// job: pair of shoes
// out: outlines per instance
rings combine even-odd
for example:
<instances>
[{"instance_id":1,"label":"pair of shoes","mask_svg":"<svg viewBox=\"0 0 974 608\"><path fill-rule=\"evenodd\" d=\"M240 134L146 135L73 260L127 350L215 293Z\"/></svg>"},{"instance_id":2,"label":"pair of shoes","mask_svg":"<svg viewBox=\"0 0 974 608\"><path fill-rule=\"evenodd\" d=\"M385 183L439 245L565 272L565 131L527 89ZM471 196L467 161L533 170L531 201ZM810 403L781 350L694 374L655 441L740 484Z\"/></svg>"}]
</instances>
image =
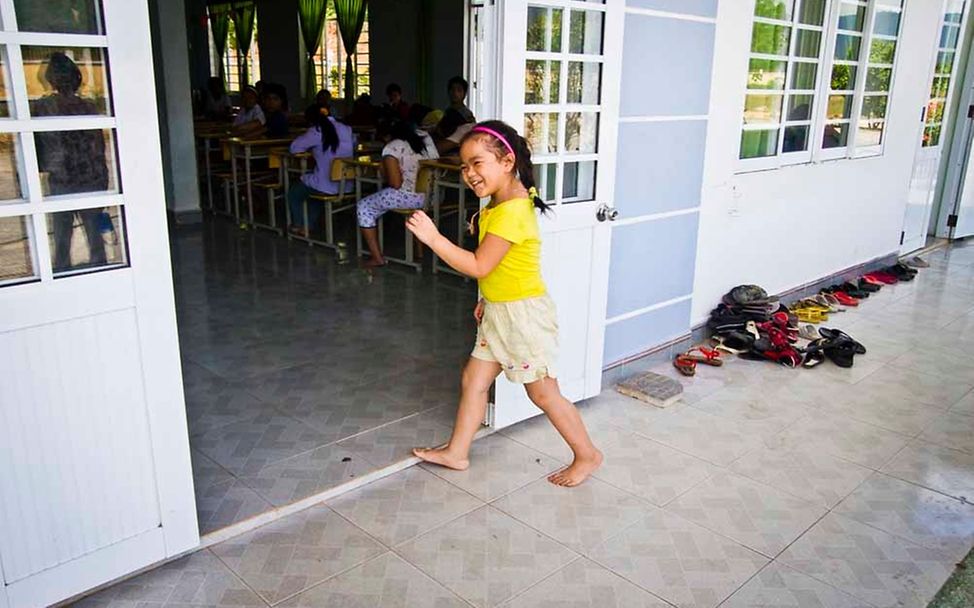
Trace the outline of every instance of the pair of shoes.
<instances>
[{"instance_id":1,"label":"pair of shoes","mask_svg":"<svg viewBox=\"0 0 974 608\"><path fill-rule=\"evenodd\" d=\"M906 261L905 264L913 268L929 268L930 264L918 256L914 256L914 257Z\"/></svg>"},{"instance_id":2,"label":"pair of shoes","mask_svg":"<svg viewBox=\"0 0 974 608\"><path fill-rule=\"evenodd\" d=\"M840 367L851 368L854 363L854 356L866 354L866 347L841 330L826 328L819 328L819 332L823 339L815 342L816 348L824 356ZM806 348L806 364L808 361L808 353ZM805 365L811 367L818 364Z\"/></svg>"},{"instance_id":3,"label":"pair of shoes","mask_svg":"<svg viewBox=\"0 0 974 608\"><path fill-rule=\"evenodd\" d=\"M896 263L885 271L894 276L901 281L912 281L918 273L918 270L910 267L902 263Z\"/></svg>"},{"instance_id":4,"label":"pair of shoes","mask_svg":"<svg viewBox=\"0 0 974 608\"><path fill-rule=\"evenodd\" d=\"M864 279L859 279L857 286L858 286L859 290L867 294L879 292L881 290L882 286L868 281Z\"/></svg>"},{"instance_id":5,"label":"pair of shoes","mask_svg":"<svg viewBox=\"0 0 974 608\"><path fill-rule=\"evenodd\" d=\"M886 271L877 271L864 275L862 278L871 283L882 286L883 285L890 285L898 283L899 279L894 275Z\"/></svg>"}]
</instances>

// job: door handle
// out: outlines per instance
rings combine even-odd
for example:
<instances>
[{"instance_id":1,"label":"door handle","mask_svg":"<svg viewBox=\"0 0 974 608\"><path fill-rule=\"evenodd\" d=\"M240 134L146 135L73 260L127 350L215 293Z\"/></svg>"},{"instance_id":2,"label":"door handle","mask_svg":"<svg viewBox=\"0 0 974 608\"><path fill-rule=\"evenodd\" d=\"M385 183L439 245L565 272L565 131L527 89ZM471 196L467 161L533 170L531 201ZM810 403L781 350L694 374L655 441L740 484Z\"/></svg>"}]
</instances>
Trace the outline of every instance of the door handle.
<instances>
[{"instance_id":1,"label":"door handle","mask_svg":"<svg viewBox=\"0 0 974 608\"><path fill-rule=\"evenodd\" d=\"M615 208L602 203L597 209L596 213L596 217L599 222L610 221L615 221L619 215L619 211Z\"/></svg>"}]
</instances>

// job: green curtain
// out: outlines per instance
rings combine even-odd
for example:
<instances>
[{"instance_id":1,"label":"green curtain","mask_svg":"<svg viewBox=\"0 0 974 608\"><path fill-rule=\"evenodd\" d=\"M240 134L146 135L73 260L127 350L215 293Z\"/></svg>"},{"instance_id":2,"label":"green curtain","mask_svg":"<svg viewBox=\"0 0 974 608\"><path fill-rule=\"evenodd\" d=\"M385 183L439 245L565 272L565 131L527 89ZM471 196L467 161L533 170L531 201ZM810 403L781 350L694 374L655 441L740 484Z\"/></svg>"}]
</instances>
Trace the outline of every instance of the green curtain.
<instances>
[{"instance_id":1,"label":"green curtain","mask_svg":"<svg viewBox=\"0 0 974 608\"><path fill-rule=\"evenodd\" d=\"M346 64L344 88L344 95L347 100L355 99L356 92L356 77L353 59L364 22L368 6L368 0L334 0L335 9L339 30L341 34L344 49L346 53Z\"/></svg>"},{"instance_id":2,"label":"green curtain","mask_svg":"<svg viewBox=\"0 0 974 608\"><path fill-rule=\"evenodd\" d=\"M325 23L326 17L327 0L299 0L298 7L299 22L304 43L307 54L305 72L306 99L309 104L313 102L318 89L316 75L314 56L320 44L322 31Z\"/></svg>"},{"instance_id":3,"label":"green curtain","mask_svg":"<svg viewBox=\"0 0 974 608\"><path fill-rule=\"evenodd\" d=\"M214 39L214 43L219 59L217 63L218 67L218 75L225 83L224 64L223 59L225 54L228 36L230 17L230 6L228 5L210 5L208 8L209 19Z\"/></svg>"},{"instance_id":4,"label":"green curtain","mask_svg":"<svg viewBox=\"0 0 974 608\"><path fill-rule=\"evenodd\" d=\"M240 78L241 88L249 83L249 52L255 24L256 10L255 2L235 2L231 15L235 31L237 49L240 54Z\"/></svg>"}]
</instances>

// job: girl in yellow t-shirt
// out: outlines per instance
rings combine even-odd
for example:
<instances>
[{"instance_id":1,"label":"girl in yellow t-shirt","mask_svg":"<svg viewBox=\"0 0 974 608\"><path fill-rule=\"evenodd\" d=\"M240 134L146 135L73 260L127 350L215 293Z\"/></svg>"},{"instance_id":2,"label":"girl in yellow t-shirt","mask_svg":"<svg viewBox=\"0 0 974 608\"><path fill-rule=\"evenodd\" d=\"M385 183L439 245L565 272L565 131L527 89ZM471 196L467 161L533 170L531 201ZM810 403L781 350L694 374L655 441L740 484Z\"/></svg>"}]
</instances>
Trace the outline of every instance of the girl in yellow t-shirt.
<instances>
[{"instance_id":1,"label":"girl in yellow t-shirt","mask_svg":"<svg viewBox=\"0 0 974 608\"><path fill-rule=\"evenodd\" d=\"M454 431L447 446L438 449L416 448L413 453L423 460L461 471L469 467L469 452L474 435L483 421L492 383L502 371L513 382L523 384L530 399L544 412L574 452L573 464L547 478L556 485L575 486L585 480L602 462L602 454L595 448L574 405L561 394L556 378L557 322L555 309L542 280L540 267L541 245L536 209L545 212L549 207L539 198L534 183L533 170L528 143L513 128L498 120L476 124L461 141L460 155L464 180L479 198L490 197L491 201L479 214L479 245L474 253L459 247L443 236L425 213L416 210L406 223L409 229L455 270L477 279L482 296L474 311L479 327L475 346L462 374L462 390Z\"/></svg>"}]
</instances>

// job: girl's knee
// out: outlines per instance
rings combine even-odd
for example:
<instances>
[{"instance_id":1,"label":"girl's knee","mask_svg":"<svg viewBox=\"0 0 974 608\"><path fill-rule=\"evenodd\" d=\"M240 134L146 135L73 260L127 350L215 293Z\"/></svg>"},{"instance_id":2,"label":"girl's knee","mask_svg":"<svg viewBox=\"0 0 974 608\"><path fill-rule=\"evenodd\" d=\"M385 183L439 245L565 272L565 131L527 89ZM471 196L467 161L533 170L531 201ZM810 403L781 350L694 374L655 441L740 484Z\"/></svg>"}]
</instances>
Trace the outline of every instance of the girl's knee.
<instances>
[{"instance_id":1,"label":"girl's knee","mask_svg":"<svg viewBox=\"0 0 974 608\"><path fill-rule=\"evenodd\" d=\"M543 410L546 410L563 399L559 391L555 382L547 378L542 380L526 385L527 394L530 400L538 407Z\"/></svg>"},{"instance_id":2,"label":"girl's knee","mask_svg":"<svg viewBox=\"0 0 974 608\"><path fill-rule=\"evenodd\" d=\"M461 376L461 388L464 393L485 393L489 391L494 379L488 379L479 374L469 365L463 369Z\"/></svg>"}]
</instances>

